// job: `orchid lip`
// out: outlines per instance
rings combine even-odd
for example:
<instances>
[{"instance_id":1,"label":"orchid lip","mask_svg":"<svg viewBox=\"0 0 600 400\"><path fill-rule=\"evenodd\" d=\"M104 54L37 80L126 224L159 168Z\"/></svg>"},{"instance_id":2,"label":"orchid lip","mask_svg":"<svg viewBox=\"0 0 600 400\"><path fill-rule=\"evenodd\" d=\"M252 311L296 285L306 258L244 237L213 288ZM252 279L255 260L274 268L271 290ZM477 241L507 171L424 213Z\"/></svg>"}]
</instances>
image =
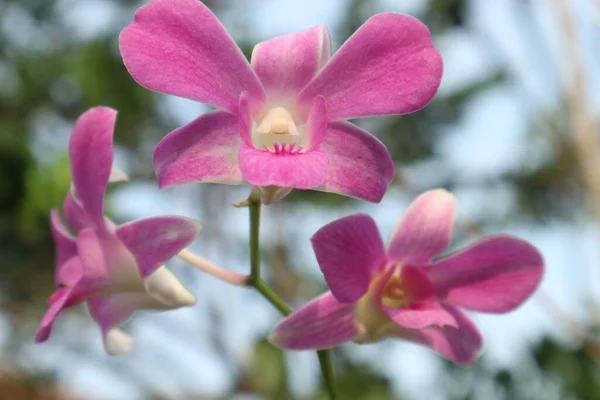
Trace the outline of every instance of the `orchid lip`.
<instances>
[{"instance_id":1,"label":"orchid lip","mask_svg":"<svg viewBox=\"0 0 600 400\"><path fill-rule=\"evenodd\" d=\"M287 108L280 106L276 106L268 109L260 119L254 122L252 132L252 143L255 148L273 153L277 155L290 155L303 153L306 146L306 137L304 125L297 124L292 114Z\"/></svg>"}]
</instances>

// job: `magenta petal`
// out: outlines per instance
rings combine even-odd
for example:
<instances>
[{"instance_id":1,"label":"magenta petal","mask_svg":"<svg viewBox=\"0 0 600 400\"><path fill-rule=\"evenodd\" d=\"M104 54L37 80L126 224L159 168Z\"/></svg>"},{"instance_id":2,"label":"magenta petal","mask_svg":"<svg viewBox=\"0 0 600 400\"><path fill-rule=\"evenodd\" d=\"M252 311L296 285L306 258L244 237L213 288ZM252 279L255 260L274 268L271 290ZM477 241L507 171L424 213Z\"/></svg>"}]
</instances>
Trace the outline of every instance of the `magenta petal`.
<instances>
[{"instance_id":1,"label":"magenta petal","mask_svg":"<svg viewBox=\"0 0 600 400\"><path fill-rule=\"evenodd\" d=\"M144 293L119 293L112 295L95 297L88 300L89 310L92 317L100 327L103 335L104 346L107 353L113 355L121 354L129 350L133 347L134 341L116 328L130 318L133 313L139 309L162 309L166 307L156 300Z\"/></svg>"},{"instance_id":2,"label":"magenta petal","mask_svg":"<svg viewBox=\"0 0 600 400\"><path fill-rule=\"evenodd\" d=\"M423 108L433 97L440 83L443 67L441 56L434 46L428 28L419 21L409 16L393 13L382 13L374 16L368 20L350 37L322 70L298 95L298 105L305 110L316 95L323 95L327 100L328 114L330 121L375 115L402 114L413 112Z\"/></svg>"},{"instance_id":3,"label":"magenta petal","mask_svg":"<svg viewBox=\"0 0 600 400\"><path fill-rule=\"evenodd\" d=\"M329 166L324 185L316 189L321 191L336 193L373 202L380 202L395 174L395 167L387 148L374 136L352 124L344 122L329 123L321 149L327 153Z\"/></svg>"},{"instance_id":4,"label":"magenta petal","mask_svg":"<svg viewBox=\"0 0 600 400\"><path fill-rule=\"evenodd\" d=\"M80 203L74 198L73 193L69 192L65 198L63 206L65 217L69 225L77 232L87 227L92 227L95 225L91 221L87 214L83 209Z\"/></svg>"},{"instance_id":5,"label":"magenta petal","mask_svg":"<svg viewBox=\"0 0 600 400\"><path fill-rule=\"evenodd\" d=\"M52 301L48 310L44 316L35 334L35 342L40 343L46 341L49 337L54 323L60 314L66 307L67 300L69 299L69 289L60 289L51 297Z\"/></svg>"},{"instance_id":6,"label":"magenta petal","mask_svg":"<svg viewBox=\"0 0 600 400\"><path fill-rule=\"evenodd\" d=\"M306 133L308 141L308 150L318 149L321 145L327 133L328 124L327 121L326 102L324 96L317 96L314 100L308 118L306 125Z\"/></svg>"},{"instance_id":7,"label":"magenta petal","mask_svg":"<svg viewBox=\"0 0 600 400\"><path fill-rule=\"evenodd\" d=\"M57 210L52 209L50 215L50 227L56 250L55 257L55 282L57 285L60 281L59 277L61 266L70 259L76 255L77 249L75 238L69 233L63 223Z\"/></svg>"},{"instance_id":8,"label":"magenta petal","mask_svg":"<svg viewBox=\"0 0 600 400\"><path fill-rule=\"evenodd\" d=\"M173 131L160 141L154 152L154 166L158 180L159 187L163 188L172 185L193 182L211 182L231 184L239 184L243 181L238 162L238 156L241 143L237 118L233 115L220 111L215 111L204 115L188 124Z\"/></svg>"},{"instance_id":9,"label":"magenta petal","mask_svg":"<svg viewBox=\"0 0 600 400\"><path fill-rule=\"evenodd\" d=\"M529 297L537 288L543 275L544 263L542 256L535 247L523 240L508 236L497 236L486 238L460 252L451 255L425 267L424 270L433 284L439 297L443 298L449 303L477 311L492 312L504 312L509 311L517 307Z\"/></svg>"},{"instance_id":10,"label":"magenta petal","mask_svg":"<svg viewBox=\"0 0 600 400\"><path fill-rule=\"evenodd\" d=\"M348 303L356 301L367 292L372 276L376 274L385 262L385 252L384 245L375 222L368 215L356 214L332 222L319 229L313 236L311 240L319 265L333 296L341 303Z\"/></svg>"},{"instance_id":11,"label":"magenta petal","mask_svg":"<svg viewBox=\"0 0 600 400\"><path fill-rule=\"evenodd\" d=\"M236 112L239 95L244 91L248 91L252 97L263 102L266 96L261 84L242 53L215 15L199 0L155 0L137 10L133 22L122 31L119 39L121 53L126 67L135 80L144 87L156 91L183 97L211 104L227 111Z\"/></svg>"},{"instance_id":12,"label":"magenta petal","mask_svg":"<svg viewBox=\"0 0 600 400\"><path fill-rule=\"evenodd\" d=\"M356 320L353 312L354 304L344 304L337 302L331 292L327 293L311 301L278 323L274 328L268 339L272 344L281 348L293 350L325 349L350 341L357 337L364 330Z\"/></svg>"},{"instance_id":13,"label":"magenta petal","mask_svg":"<svg viewBox=\"0 0 600 400\"><path fill-rule=\"evenodd\" d=\"M416 329L420 329L432 326L442 327L447 326L458 328L459 323L456 319L454 314L450 313L446 308L436 303L430 303L428 304L418 304L412 307L394 309L382 306L383 311L395 322L399 325L405 328Z\"/></svg>"},{"instance_id":14,"label":"magenta petal","mask_svg":"<svg viewBox=\"0 0 600 400\"><path fill-rule=\"evenodd\" d=\"M105 107L95 107L86 112L77 120L71 136L69 147L69 153L74 187L78 197L87 213L94 222L103 226L103 206L104 196L111 172L113 159L113 133L117 112L112 109Z\"/></svg>"},{"instance_id":15,"label":"magenta petal","mask_svg":"<svg viewBox=\"0 0 600 400\"><path fill-rule=\"evenodd\" d=\"M189 218L169 216L159 216L130 222L119 226L116 231L116 235L135 257L140 275L144 278L152 273L161 265L173 257L195 239L201 230L201 225Z\"/></svg>"},{"instance_id":16,"label":"magenta petal","mask_svg":"<svg viewBox=\"0 0 600 400\"><path fill-rule=\"evenodd\" d=\"M475 361L480 354L482 349L483 341L480 333L478 329L468 316L459 310L450 306L446 306L448 313L452 314L455 322L455 326L446 325L442 327L438 326L432 326L419 330L413 330L403 329L398 332L399 337L417 342L423 344L432 348L446 358L460 365L467 365Z\"/></svg>"},{"instance_id":17,"label":"magenta petal","mask_svg":"<svg viewBox=\"0 0 600 400\"><path fill-rule=\"evenodd\" d=\"M320 25L294 33L281 36L259 43L253 49L251 60L251 64L271 98L279 99L292 98L308 83L322 66L330 59L330 39L325 25Z\"/></svg>"},{"instance_id":18,"label":"magenta petal","mask_svg":"<svg viewBox=\"0 0 600 400\"><path fill-rule=\"evenodd\" d=\"M399 262L416 265L422 265L427 263L450 244L455 214L455 199L453 195L445 190L439 189L426 192L417 197L410 206L392 233L388 243L388 256L392 259Z\"/></svg>"},{"instance_id":19,"label":"magenta petal","mask_svg":"<svg viewBox=\"0 0 600 400\"><path fill-rule=\"evenodd\" d=\"M323 184L328 164L326 154L319 150L308 151L304 153L286 154L276 154L267 150L260 150L244 144L240 151L239 158L241 171L245 179L251 184L258 186L268 186L272 185L286 188L311 189Z\"/></svg>"}]
</instances>

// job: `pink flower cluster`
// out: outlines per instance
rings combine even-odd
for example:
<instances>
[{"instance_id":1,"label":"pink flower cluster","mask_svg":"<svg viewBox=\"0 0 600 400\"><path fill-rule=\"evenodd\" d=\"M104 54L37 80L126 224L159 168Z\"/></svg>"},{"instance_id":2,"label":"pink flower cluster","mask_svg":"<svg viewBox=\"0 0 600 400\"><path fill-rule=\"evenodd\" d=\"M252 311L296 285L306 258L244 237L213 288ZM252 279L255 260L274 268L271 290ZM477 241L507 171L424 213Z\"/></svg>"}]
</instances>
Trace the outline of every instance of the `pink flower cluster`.
<instances>
[{"instance_id":1,"label":"pink flower cluster","mask_svg":"<svg viewBox=\"0 0 600 400\"><path fill-rule=\"evenodd\" d=\"M379 203L393 178L395 166L386 147L374 136L346 120L355 118L416 112L433 98L442 78L442 60L425 25L412 17L395 13L382 13L369 18L332 56L329 35L324 26L318 26L256 44L249 63L217 18L199 0L153 0L139 9L120 37L120 48L126 68L139 84L151 90L211 104L216 109L169 133L154 149L154 167L160 187L195 182L248 183L258 190L265 205L283 199L292 189L310 189L335 193ZM385 246L374 222L367 215L354 215L334 221L318 230L311 241L329 291L296 311L276 325L269 338L272 343L286 349L325 349L348 341L375 342L390 336L428 345L443 356L460 364L470 364L481 351L482 337L463 309L495 313L507 312L519 306L537 289L545 265L539 251L523 240L508 236L490 236L459 252L436 259L450 244L455 212L455 198L445 190L434 190L417 197ZM103 215L104 195L109 182L127 178L113 167L112 137L116 112L107 108L95 108L82 115L74 127L69 150L74 183L63 207L68 229L55 209L51 214L51 226L56 245L56 289L35 340L47 340L54 320L65 309L85 302L101 329L107 351L114 354L130 349L133 341L117 327L137 309L167 310L194 303L194 298L163 264L196 238L201 226L184 217L156 217L116 226Z\"/></svg>"}]
</instances>

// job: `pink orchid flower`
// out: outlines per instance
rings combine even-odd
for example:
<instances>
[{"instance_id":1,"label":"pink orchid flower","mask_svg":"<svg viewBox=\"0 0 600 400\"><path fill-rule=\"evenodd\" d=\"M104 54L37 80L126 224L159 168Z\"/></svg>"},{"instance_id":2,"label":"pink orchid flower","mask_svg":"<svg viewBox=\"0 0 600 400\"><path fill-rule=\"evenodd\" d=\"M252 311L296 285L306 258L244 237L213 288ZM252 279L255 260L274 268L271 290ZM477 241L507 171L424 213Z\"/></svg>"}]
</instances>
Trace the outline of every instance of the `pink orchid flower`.
<instances>
[{"instance_id":1,"label":"pink orchid flower","mask_svg":"<svg viewBox=\"0 0 600 400\"><path fill-rule=\"evenodd\" d=\"M104 216L104 197L109 181L126 180L126 175L112 167L113 157L113 131L117 112L104 106L88 110L76 122L70 141L69 152L73 181L72 190L65 199L64 211L67 222L77 235L72 235L63 223L57 210L52 210L50 217L51 230L56 246L55 275L56 290L50 299L50 306L36 333L36 342L42 342L48 339L54 322L62 311L87 301L92 316L101 328L106 351L110 354L117 354L130 350L134 341L118 328L136 309L171 309L195 303L195 298L163 264L191 242L198 234L201 228L199 224L187 218L171 216L163 216L139 220L116 226Z\"/></svg>"},{"instance_id":2,"label":"pink orchid flower","mask_svg":"<svg viewBox=\"0 0 600 400\"><path fill-rule=\"evenodd\" d=\"M276 201L294 189L312 189L342 194L374 202L380 201L394 176L394 165L385 146L372 135L345 120L369 116L412 113L422 108L431 100L439 85L443 69L441 57L433 45L428 28L410 16L393 13L378 14L367 21L331 57L329 33L323 25L267 40L255 46L250 64L217 18L199 0L155 0L137 10L133 21L120 35L120 47L125 65L135 80L148 89L211 104L217 109L172 132L159 143L154 153L154 164L160 187L192 182L213 182L231 184L249 183L261 189L264 203Z\"/></svg>"},{"instance_id":3,"label":"pink orchid flower","mask_svg":"<svg viewBox=\"0 0 600 400\"><path fill-rule=\"evenodd\" d=\"M312 238L312 245L330 291L310 302L279 323L270 336L270 342L282 348L299 350L328 348L349 341L362 343L375 342L387 337L401 338L429 346L445 357L459 364L469 364L476 359L482 348L482 338L476 326L460 308L491 313L503 313L518 307L535 291L542 277L544 266L542 256L532 245L518 238L507 236L490 236L459 252L434 260L450 243L455 211L455 198L445 190L435 190L423 194L415 200L392 234L385 248L374 221L369 216L359 214L340 219L321 228Z\"/></svg>"}]
</instances>

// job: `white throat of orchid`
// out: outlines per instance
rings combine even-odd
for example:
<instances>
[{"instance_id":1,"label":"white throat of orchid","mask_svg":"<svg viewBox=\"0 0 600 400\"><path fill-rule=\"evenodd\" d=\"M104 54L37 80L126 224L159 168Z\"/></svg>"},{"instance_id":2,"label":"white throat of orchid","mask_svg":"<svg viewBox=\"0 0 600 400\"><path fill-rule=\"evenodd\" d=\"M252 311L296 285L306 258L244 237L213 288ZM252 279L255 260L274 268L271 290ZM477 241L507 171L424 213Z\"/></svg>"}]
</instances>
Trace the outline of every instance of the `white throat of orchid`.
<instances>
[{"instance_id":1,"label":"white throat of orchid","mask_svg":"<svg viewBox=\"0 0 600 400\"><path fill-rule=\"evenodd\" d=\"M252 135L252 144L259 149L269 151L276 154L295 154L302 153L307 147L305 131L304 125L298 125L294 119L292 113L282 106L277 106L269 109L259 121L254 124Z\"/></svg>"}]
</instances>

